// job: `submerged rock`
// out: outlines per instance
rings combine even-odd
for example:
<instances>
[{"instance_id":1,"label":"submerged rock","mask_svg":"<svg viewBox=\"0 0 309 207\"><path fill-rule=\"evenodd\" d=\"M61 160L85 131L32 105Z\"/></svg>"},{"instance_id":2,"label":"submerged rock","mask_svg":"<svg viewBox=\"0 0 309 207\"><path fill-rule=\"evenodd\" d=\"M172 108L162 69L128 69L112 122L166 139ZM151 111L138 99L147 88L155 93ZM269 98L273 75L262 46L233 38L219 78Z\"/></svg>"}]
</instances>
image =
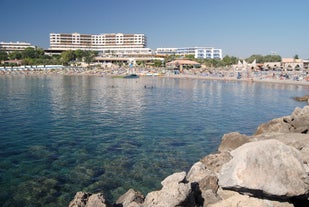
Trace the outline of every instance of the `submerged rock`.
<instances>
[{"instance_id":1,"label":"submerged rock","mask_svg":"<svg viewBox=\"0 0 309 207\"><path fill-rule=\"evenodd\" d=\"M307 101L309 102L309 95L304 95L306 96L298 97L294 97L294 100L302 102L304 101L308 102Z\"/></svg>"}]
</instances>

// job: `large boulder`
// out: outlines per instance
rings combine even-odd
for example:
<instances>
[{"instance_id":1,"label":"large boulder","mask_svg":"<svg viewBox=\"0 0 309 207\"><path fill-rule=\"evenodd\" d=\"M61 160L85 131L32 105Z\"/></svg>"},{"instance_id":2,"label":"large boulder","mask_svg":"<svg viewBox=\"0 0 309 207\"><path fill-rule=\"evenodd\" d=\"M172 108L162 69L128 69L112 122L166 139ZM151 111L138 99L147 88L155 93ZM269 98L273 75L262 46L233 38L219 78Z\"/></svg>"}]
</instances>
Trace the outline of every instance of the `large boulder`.
<instances>
[{"instance_id":1,"label":"large boulder","mask_svg":"<svg viewBox=\"0 0 309 207\"><path fill-rule=\"evenodd\" d=\"M294 205L287 202L283 202L267 200L248 196L249 195L243 195L236 192L226 192L222 191L224 192L219 192L219 196L222 196L223 198L222 200L214 204L211 204L206 207L293 207ZM229 194L229 196L224 197L222 194Z\"/></svg>"},{"instance_id":2,"label":"large boulder","mask_svg":"<svg viewBox=\"0 0 309 207\"><path fill-rule=\"evenodd\" d=\"M184 172L178 172L180 173L175 173L171 175L166 178L161 182L162 186L163 186L161 190L148 193L142 206L145 207L165 207L186 206L194 206L186 203L190 202L191 190L191 186L186 180L186 173Z\"/></svg>"},{"instance_id":3,"label":"large boulder","mask_svg":"<svg viewBox=\"0 0 309 207\"><path fill-rule=\"evenodd\" d=\"M247 143L232 151L231 154L234 158L229 162L222 166L219 176L219 185L224 188L233 189L240 191L246 192L253 195L259 196L263 195L273 197L279 197L283 199L291 197L303 195L308 193L308 185L304 182L307 177L300 153L295 148L288 146L277 140L270 139L269 140Z\"/></svg>"},{"instance_id":4,"label":"large boulder","mask_svg":"<svg viewBox=\"0 0 309 207\"><path fill-rule=\"evenodd\" d=\"M252 137L252 139L261 141L259 140L275 139L289 146L293 147L299 151L301 155L301 157L307 173L309 174L309 136L308 134L296 133L266 133L268 134L263 134L256 136Z\"/></svg>"}]
</instances>

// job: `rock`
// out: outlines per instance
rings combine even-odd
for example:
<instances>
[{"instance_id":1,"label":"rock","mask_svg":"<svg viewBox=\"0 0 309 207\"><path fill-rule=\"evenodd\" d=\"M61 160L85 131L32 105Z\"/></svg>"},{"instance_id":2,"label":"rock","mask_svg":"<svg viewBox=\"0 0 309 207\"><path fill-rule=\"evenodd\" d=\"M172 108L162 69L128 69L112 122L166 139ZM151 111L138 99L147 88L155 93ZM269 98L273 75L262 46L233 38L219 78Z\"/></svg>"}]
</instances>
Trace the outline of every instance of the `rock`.
<instances>
[{"instance_id":1,"label":"rock","mask_svg":"<svg viewBox=\"0 0 309 207\"><path fill-rule=\"evenodd\" d=\"M219 173L223 164L227 163L232 157L229 152L224 152L220 153L210 154L204 157L201 161L206 167L208 169L216 173Z\"/></svg>"},{"instance_id":2,"label":"rock","mask_svg":"<svg viewBox=\"0 0 309 207\"><path fill-rule=\"evenodd\" d=\"M247 195L242 195L236 192L231 196L214 204L211 204L206 207L210 207L256 207L293 207L294 205L287 202L283 202L267 200L250 197Z\"/></svg>"},{"instance_id":3,"label":"rock","mask_svg":"<svg viewBox=\"0 0 309 207\"><path fill-rule=\"evenodd\" d=\"M205 165L201 162L196 162L191 168L187 176L187 179L191 184L192 191L194 192L194 196L196 203L200 206L204 204L204 206L206 206L211 203L214 203L220 200L220 199L216 194L218 187L218 179L215 173L207 169Z\"/></svg>"},{"instance_id":4,"label":"rock","mask_svg":"<svg viewBox=\"0 0 309 207\"><path fill-rule=\"evenodd\" d=\"M256 135L267 133L279 132L284 133L298 133L309 134L309 106L306 106L302 109L297 107L291 115L280 118L274 119L267 123L263 124L260 125L257 130L255 134Z\"/></svg>"},{"instance_id":5,"label":"rock","mask_svg":"<svg viewBox=\"0 0 309 207\"><path fill-rule=\"evenodd\" d=\"M304 95L306 96L298 97L294 97L294 100L302 102L305 101L305 102L309 102L309 95Z\"/></svg>"},{"instance_id":6,"label":"rock","mask_svg":"<svg viewBox=\"0 0 309 207\"><path fill-rule=\"evenodd\" d=\"M108 207L108 206L105 202L105 201L104 197L102 193L94 194L87 193L83 192L77 192L73 200L70 202L69 207Z\"/></svg>"},{"instance_id":7,"label":"rock","mask_svg":"<svg viewBox=\"0 0 309 207\"><path fill-rule=\"evenodd\" d=\"M187 180L191 183L198 183L201 190L202 189L210 189L214 192L216 192L218 188L218 183L217 185L218 179L215 173L207 169L205 165L201 162L198 162L193 165L188 173L187 178Z\"/></svg>"},{"instance_id":8,"label":"rock","mask_svg":"<svg viewBox=\"0 0 309 207\"><path fill-rule=\"evenodd\" d=\"M115 204L116 204L116 207L126 207L141 206L141 205L144 201L144 197L140 192L136 191L132 190L134 189L129 189L125 194L119 197Z\"/></svg>"},{"instance_id":9,"label":"rock","mask_svg":"<svg viewBox=\"0 0 309 207\"><path fill-rule=\"evenodd\" d=\"M81 192L77 192L75 195L73 200L69 203L69 207L85 207L89 197L90 197L91 194L89 193Z\"/></svg>"},{"instance_id":10,"label":"rock","mask_svg":"<svg viewBox=\"0 0 309 207\"><path fill-rule=\"evenodd\" d=\"M283 199L290 197L303 195L308 192L308 186L304 181L307 177L299 151L292 147L288 146L277 140L270 139L270 140L247 143L232 151L231 154L233 156L232 160L225 164L222 168L219 175L219 186L229 189L234 189L241 192L245 192L255 196L259 196L276 197Z\"/></svg>"},{"instance_id":11,"label":"rock","mask_svg":"<svg viewBox=\"0 0 309 207\"><path fill-rule=\"evenodd\" d=\"M255 140L260 140L275 139L289 146L293 147L299 151L305 167L306 172L309 174L309 136L308 134L294 133L268 133L266 134L259 135L252 138Z\"/></svg>"},{"instance_id":12,"label":"rock","mask_svg":"<svg viewBox=\"0 0 309 207\"><path fill-rule=\"evenodd\" d=\"M302 109L297 107L291 115L291 121L290 123L292 127L291 130L293 132L307 134L309 134L309 106L306 106Z\"/></svg>"},{"instance_id":13,"label":"rock","mask_svg":"<svg viewBox=\"0 0 309 207\"><path fill-rule=\"evenodd\" d=\"M188 204L185 203L190 202L191 198L190 199L191 193L191 187L189 183L185 181L186 173L184 172L178 172L180 173L175 173L167 177L166 179L161 182L162 186L163 186L161 190L148 193L142 206L145 207L165 207L186 206L190 206L192 205Z\"/></svg>"},{"instance_id":14,"label":"rock","mask_svg":"<svg viewBox=\"0 0 309 207\"><path fill-rule=\"evenodd\" d=\"M278 118L271 120L272 121L260 125L257 129L255 133L255 135L259 135L260 134L274 132L289 133L291 125L288 123L290 119L291 118L287 116L282 118Z\"/></svg>"},{"instance_id":15,"label":"rock","mask_svg":"<svg viewBox=\"0 0 309 207\"><path fill-rule=\"evenodd\" d=\"M90 196L87 202L86 207L107 207L107 205L106 205L104 197L102 193L96 193L98 194L94 194Z\"/></svg>"},{"instance_id":16,"label":"rock","mask_svg":"<svg viewBox=\"0 0 309 207\"><path fill-rule=\"evenodd\" d=\"M231 133L225 134L222 138L221 143L218 148L219 152L230 151L235 149L243 144L251 141L249 136L240 134L239 132L233 132Z\"/></svg>"}]
</instances>

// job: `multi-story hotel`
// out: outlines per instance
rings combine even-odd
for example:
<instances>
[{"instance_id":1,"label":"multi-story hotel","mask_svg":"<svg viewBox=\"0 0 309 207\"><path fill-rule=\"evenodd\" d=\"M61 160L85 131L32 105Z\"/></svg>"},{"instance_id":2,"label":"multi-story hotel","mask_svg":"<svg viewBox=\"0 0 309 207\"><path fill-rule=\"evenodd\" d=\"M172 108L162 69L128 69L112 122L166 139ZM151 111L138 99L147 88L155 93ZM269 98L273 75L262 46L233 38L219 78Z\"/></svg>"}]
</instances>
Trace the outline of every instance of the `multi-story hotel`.
<instances>
[{"instance_id":1,"label":"multi-story hotel","mask_svg":"<svg viewBox=\"0 0 309 207\"><path fill-rule=\"evenodd\" d=\"M36 47L34 45L33 47L30 43L22 42L0 42L0 51L12 52L13 51L20 51L24 50L29 47L34 48Z\"/></svg>"},{"instance_id":2,"label":"multi-story hotel","mask_svg":"<svg viewBox=\"0 0 309 207\"><path fill-rule=\"evenodd\" d=\"M146 48L147 42L146 36L143 34L125 34L121 33L101 34L86 34L74 33L70 34L62 33L50 33L50 46L49 50L54 51L77 50L77 49L98 51L99 53L103 54L107 53L120 55L123 54L151 54L152 52L150 48Z\"/></svg>"},{"instance_id":3,"label":"multi-story hotel","mask_svg":"<svg viewBox=\"0 0 309 207\"><path fill-rule=\"evenodd\" d=\"M156 54L169 55L194 55L195 58L203 58L218 59L222 59L222 51L221 49L217 49L210 47L187 47L183 48L157 48L156 53Z\"/></svg>"}]
</instances>

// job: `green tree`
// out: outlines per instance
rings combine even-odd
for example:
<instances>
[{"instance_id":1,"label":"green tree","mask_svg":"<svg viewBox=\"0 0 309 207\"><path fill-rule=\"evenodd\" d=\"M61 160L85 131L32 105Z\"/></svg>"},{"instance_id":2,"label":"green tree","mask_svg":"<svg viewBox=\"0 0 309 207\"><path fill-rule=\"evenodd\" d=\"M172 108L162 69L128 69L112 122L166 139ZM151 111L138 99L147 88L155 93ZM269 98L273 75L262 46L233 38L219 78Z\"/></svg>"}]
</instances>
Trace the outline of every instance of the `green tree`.
<instances>
[{"instance_id":1,"label":"green tree","mask_svg":"<svg viewBox=\"0 0 309 207\"><path fill-rule=\"evenodd\" d=\"M264 63L264 59L262 55L260 55L254 54L256 55L252 55L248 58L244 60L246 60L246 62L251 63L255 60L256 60L256 63Z\"/></svg>"},{"instance_id":2,"label":"green tree","mask_svg":"<svg viewBox=\"0 0 309 207\"><path fill-rule=\"evenodd\" d=\"M23 59L30 58L32 59L37 58L36 52L34 48L30 47L26 48L26 49L22 51L22 57Z\"/></svg>"},{"instance_id":3,"label":"green tree","mask_svg":"<svg viewBox=\"0 0 309 207\"><path fill-rule=\"evenodd\" d=\"M97 54L97 52L93 51L84 51L84 60L87 64L91 64L89 63L93 62L94 58Z\"/></svg>"},{"instance_id":4,"label":"green tree","mask_svg":"<svg viewBox=\"0 0 309 207\"><path fill-rule=\"evenodd\" d=\"M227 66L234 65L232 64L237 64L238 60L238 58L233 56L229 56L227 54L222 60L224 65Z\"/></svg>"},{"instance_id":5,"label":"green tree","mask_svg":"<svg viewBox=\"0 0 309 207\"><path fill-rule=\"evenodd\" d=\"M294 57L294 59L299 59L299 58L298 54L295 54Z\"/></svg>"},{"instance_id":6,"label":"green tree","mask_svg":"<svg viewBox=\"0 0 309 207\"><path fill-rule=\"evenodd\" d=\"M19 51L12 51L14 52L10 52L9 55L8 54L10 60L18 60L22 59L22 53Z\"/></svg>"},{"instance_id":7,"label":"green tree","mask_svg":"<svg viewBox=\"0 0 309 207\"><path fill-rule=\"evenodd\" d=\"M7 52L3 51L0 51L0 61L3 61L8 60L8 56Z\"/></svg>"},{"instance_id":8,"label":"green tree","mask_svg":"<svg viewBox=\"0 0 309 207\"><path fill-rule=\"evenodd\" d=\"M263 62L281 62L281 56L277 55L267 55L263 57Z\"/></svg>"},{"instance_id":9,"label":"green tree","mask_svg":"<svg viewBox=\"0 0 309 207\"><path fill-rule=\"evenodd\" d=\"M85 52L79 49L74 52L75 54L76 60L78 61L82 61L83 57L85 56Z\"/></svg>"},{"instance_id":10,"label":"green tree","mask_svg":"<svg viewBox=\"0 0 309 207\"><path fill-rule=\"evenodd\" d=\"M151 62L153 62L155 67L161 67L162 65L162 61L160 60L154 60Z\"/></svg>"},{"instance_id":11,"label":"green tree","mask_svg":"<svg viewBox=\"0 0 309 207\"><path fill-rule=\"evenodd\" d=\"M68 50L61 53L61 60L64 65L68 65L69 63L70 62L75 60L75 55L74 51L70 50Z\"/></svg>"}]
</instances>

